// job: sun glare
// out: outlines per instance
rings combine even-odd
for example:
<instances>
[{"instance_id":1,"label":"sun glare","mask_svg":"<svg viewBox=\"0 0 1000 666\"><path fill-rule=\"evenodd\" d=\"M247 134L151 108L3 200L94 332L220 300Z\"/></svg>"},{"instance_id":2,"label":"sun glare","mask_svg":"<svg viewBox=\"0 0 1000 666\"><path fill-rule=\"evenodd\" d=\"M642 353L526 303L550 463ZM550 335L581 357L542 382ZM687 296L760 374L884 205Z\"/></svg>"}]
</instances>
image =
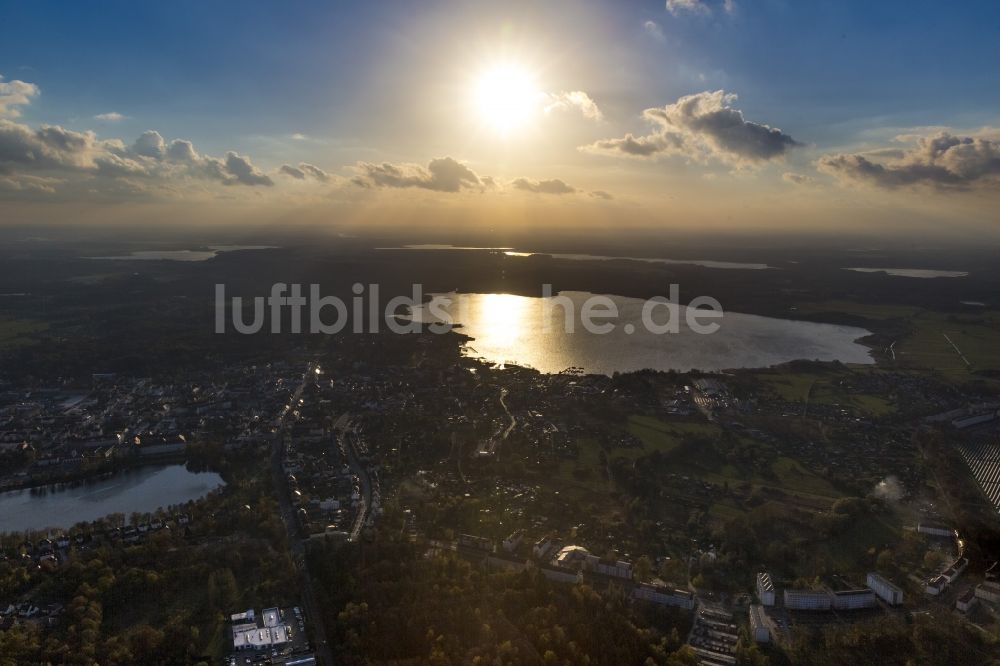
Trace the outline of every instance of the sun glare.
<instances>
[{"instance_id":1,"label":"sun glare","mask_svg":"<svg viewBox=\"0 0 1000 666\"><path fill-rule=\"evenodd\" d=\"M492 129L503 134L507 134L525 125L540 107L541 95L534 76L529 70L515 63L503 63L487 68L475 80L474 100L476 112L482 121Z\"/></svg>"}]
</instances>

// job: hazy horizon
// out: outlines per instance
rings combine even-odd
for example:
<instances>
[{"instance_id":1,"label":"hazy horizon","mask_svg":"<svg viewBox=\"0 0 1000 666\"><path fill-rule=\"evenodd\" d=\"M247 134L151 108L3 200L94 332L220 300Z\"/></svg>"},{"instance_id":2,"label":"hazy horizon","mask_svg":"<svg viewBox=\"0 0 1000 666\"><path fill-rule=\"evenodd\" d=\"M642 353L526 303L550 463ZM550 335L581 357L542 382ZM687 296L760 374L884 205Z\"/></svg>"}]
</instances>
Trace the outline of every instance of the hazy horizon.
<instances>
[{"instance_id":1,"label":"hazy horizon","mask_svg":"<svg viewBox=\"0 0 1000 666\"><path fill-rule=\"evenodd\" d=\"M108 12L4 2L9 31L0 47L0 206L4 225L313 225L345 231L368 229L546 228L594 231L609 227L708 232L907 234L943 238L958 233L995 241L1000 169L1000 93L995 85L997 6L967 2L943 12L930 3L839 3L830 5L672 0L665 3L425 3L417 16L400 3L302 8L168 6L111 4Z\"/></svg>"}]
</instances>

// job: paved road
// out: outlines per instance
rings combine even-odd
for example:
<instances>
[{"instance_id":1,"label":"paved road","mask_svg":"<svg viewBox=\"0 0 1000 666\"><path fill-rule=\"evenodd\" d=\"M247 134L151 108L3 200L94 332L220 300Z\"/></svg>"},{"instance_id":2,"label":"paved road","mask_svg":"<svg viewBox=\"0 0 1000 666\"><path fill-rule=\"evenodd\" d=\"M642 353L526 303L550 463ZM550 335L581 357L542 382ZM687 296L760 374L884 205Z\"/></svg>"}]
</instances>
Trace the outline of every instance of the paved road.
<instances>
[{"instance_id":1,"label":"paved road","mask_svg":"<svg viewBox=\"0 0 1000 666\"><path fill-rule=\"evenodd\" d=\"M358 476L361 487L361 496L357 514L354 524L349 534L349 541L357 541L364 526L370 510L372 499L372 490L371 481L367 470L359 459L355 446L356 427L352 427L352 421L349 413L344 413L337 420L334 426L335 442L343 442L349 466L354 474Z\"/></svg>"},{"instance_id":2,"label":"paved road","mask_svg":"<svg viewBox=\"0 0 1000 666\"><path fill-rule=\"evenodd\" d=\"M272 444L271 463L273 484L279 504L282 520L285 526L292 558L300 577L302 604L307 620L314 631L315 644L314 646L317 663L333 666L334 662L332 652L327 640L315 593L313 581L308 569L305 557L304 543L299 537L295 513L291 504L282 464L285 436L285 425L288 416L297 405L307 385L315 379L315 364L310 363L307 367L306 371L289 404L291 408L286 406L278 418L275 436Z\"/></svg>"}]
</instances>

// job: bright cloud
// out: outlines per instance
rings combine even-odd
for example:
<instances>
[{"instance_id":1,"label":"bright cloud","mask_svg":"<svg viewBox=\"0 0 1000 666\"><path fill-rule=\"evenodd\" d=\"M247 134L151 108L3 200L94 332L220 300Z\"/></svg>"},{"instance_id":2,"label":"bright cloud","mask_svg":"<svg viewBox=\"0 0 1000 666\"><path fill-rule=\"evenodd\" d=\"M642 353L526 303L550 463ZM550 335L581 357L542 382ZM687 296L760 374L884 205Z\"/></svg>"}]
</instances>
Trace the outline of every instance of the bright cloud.
<instances>
[{"instance_id":1,"label":"bright cloud","mask_svg":"<svg viewBox=\"0 0 1000 666\"><path fill-rule=\"evenodd\" d=\"M481 188L483 184L479 176L467 166L450 157L431 160L427 167L414 164L394 164L388 163L376 164L361 162L356 165L357 176L351 181L360 186L377 188L381 187L396 188L419 188L444 192L456 192L468 188Z\"/></svg>"},{"instance_id":2,"label":"bright cloud","mask_svg":"<svg viewBox=\"0 0 1000 666\"><path fill-rule=\"evenodd\" d=\"M549 101L545 108L547 114L556 111L575 110L581 113L584 117L592 120L599 121L603 119L603 114L592 98L586 93L582 91L572 91L548 95Z\"/></svg>"},{"instance_id":3,"label":"bright cloud","mask_svg":"<svg viewBox=\"0 0 1000 666\"><path fill-rule=\"evenodd\" d=\"M945 131L936 134L917 138L915 147L909 150L875 154L855 153L824 155L816 165L820 171L834 176L843 182L854 184L866 184L888 189L909 186L930 186L943 189L969 189L975 187L1000 190L1000 142L987 138L955 135Z\"/></svg>"},{"instance_id":4,"label":"bright cloud","mask_svg":"<svg viewBox=\"0 0 1000 666\"><path fill-rule=\"evenodd\" d=\"M39 88L34 84L18 80L4 81L0 75L0 117L14 118L19 116L20 112L17 107L29 104L31 100L39 94Z\"/></svg>"},{"instance_id":5,"label":"bright cloud","mask_svg":"<svg viewBox=\"0 0 1000 666\"><path fill-rule=\"evenodd\" d=\"M713 92L707 91L679 98L674 104L644 110L643 117L655 127L651 134L638 137L630 133L621 138L601 140L580 148L587 152L637 157L653 157L661 155L682 155L701 161L711 158L736 166L747 166L782 157L790 149L801 144L779 129L746 120L741 110L732 107L737 95L718 90Z\"/></svg>"},{"instance_id":6,"label":"bright cloud","mask_svg":"<svg viewBox=\"0 0 1000 666\"><path fill-rule=\"evenodd\" d=\"M716 8L721 8L726 14L733 14L736 10L736 5L735 0L722 0L722 2L712 2L708 0L666 0L666 9L675 16L683 14L696 14L708 16L712 14Z\"/></svg>"},{"instance_id":7,"label":"bright cloud","mask_svg":"<svg viewBox=\"0 0 1000 666\"><path fill-rule=\"evenodd\" d=\"M571 194L577 192L577 190L560 179L554 179L537 181L525 178L517 178L510 184L516 189L522 190L535 193L548 194Z\"/></svg>"},{"instance_id":8,"label":"bright cloud","mask_svg":"<svg viewBox=\"0 0 1000 666\"><path fill-rule=\"evenodd\" d=\"M320 181L324 182L328 181L330 177L328 173L322 169L309 163L302 162L296 167L288 164L284 164L280 167L279 172L298 180L306 180L311 178Z\"/></svg>"},{"instance_id":9,"label":"bright cloud","mask_svg":"<svg viewBox=\"0 0 1000 666\"><path fill-rule=\"evenodd\" d=\"M104 122L118 122L123 120L127 118L127 116L117 112L112 111L112 112L103 113L95 115L93 119Z\"/></svg>"}]
</instances>

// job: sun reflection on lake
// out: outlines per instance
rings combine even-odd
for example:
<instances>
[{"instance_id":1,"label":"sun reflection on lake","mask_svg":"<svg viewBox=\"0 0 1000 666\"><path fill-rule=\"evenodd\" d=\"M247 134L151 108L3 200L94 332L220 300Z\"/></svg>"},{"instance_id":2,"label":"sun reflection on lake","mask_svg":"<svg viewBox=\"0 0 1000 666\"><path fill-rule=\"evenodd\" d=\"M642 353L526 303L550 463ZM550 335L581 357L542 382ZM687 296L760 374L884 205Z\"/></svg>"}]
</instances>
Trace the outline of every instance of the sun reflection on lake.
<instances>
[{"instance_id":1,"label":"sun reflection on lake","mask_svg":"<svg viewBox=\"0 0 1000 666\"><path fill-rule=\"evenodd\" d=\"M537 300L511 294L493 293L472 301L472 314L475 319L482 322L488 332L490 347L511 351L511 360L518 350L513 344L522 343L525 331L530 329L526 324L530 316L529 311L534 304L537 308Z\"/></svg>"}]
</instances>

